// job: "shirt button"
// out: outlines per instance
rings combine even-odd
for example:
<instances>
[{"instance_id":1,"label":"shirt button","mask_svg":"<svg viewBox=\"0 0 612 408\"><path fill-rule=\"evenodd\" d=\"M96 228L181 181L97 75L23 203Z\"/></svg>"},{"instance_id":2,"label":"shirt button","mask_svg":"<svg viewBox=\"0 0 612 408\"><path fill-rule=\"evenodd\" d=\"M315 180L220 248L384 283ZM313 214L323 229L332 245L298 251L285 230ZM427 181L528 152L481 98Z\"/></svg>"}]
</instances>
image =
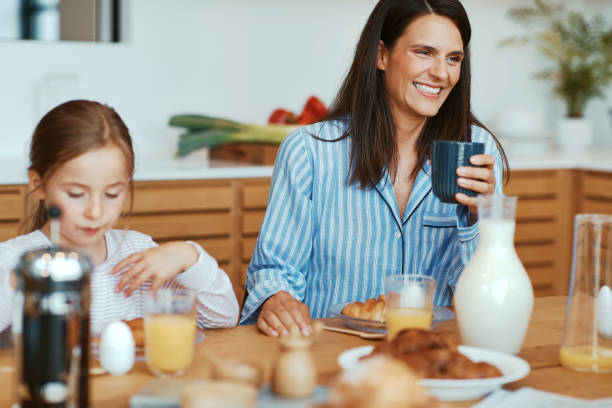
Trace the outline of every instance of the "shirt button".
<instances>
[{"instance_id":1,"label":"shirt button","mask_svg":"<svg viewBox=\"0 0 612 408\"><path fill-rule=\"evenodd\" d=\"M402 236L401 232L396 232L395 234L395 238L398 239Z\"/></svg>"}]
</instances>

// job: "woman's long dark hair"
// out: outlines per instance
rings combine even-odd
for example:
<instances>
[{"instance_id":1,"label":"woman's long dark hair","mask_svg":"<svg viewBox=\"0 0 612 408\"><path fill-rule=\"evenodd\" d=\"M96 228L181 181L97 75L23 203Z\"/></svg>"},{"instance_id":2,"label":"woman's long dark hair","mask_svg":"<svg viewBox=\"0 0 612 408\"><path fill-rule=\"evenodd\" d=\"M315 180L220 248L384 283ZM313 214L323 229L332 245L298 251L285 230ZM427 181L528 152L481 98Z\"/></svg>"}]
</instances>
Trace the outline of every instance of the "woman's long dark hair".
<instances>
[{"instance_id":1,"label":"woman's long dark hair","mask_svg":"<svg viewBox=\"0 0 612 408\"><path fill-rule=\"evenodd\" d=\"M411 174L413 178L431 155L433 139L464 141L471 141L471 125L487 128L471 113L470 96L471 78L469 45L471 29L466 11L458 0L380 0L373 10L361 34L350 70L329 110L326 120L341 119L349 121L348 129L339 140L351 136L351 165L348 182L360 184L362 188L376 184L382 178L384 169L388 167L391 175L395 177L398 156L393 121L385 93L384 72L376 68L380 40L388 50L392 49L409 24L417 18L427 14L435 14L446 17L453 21L461 34L464 50L459 79L436 115L428 118L417 141L417 163ZM504 151L498 140L494 137L503 161L504 172L508 175L508 162Z\"/></svg>"}]
</instances>

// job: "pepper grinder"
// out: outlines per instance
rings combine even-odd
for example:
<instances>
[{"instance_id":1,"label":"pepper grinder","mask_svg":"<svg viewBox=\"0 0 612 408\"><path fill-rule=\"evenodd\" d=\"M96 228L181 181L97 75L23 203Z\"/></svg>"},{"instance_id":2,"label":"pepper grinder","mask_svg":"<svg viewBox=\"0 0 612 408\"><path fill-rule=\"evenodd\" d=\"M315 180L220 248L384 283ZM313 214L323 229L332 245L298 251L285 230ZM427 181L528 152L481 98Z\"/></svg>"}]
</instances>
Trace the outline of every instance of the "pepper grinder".
<instances>
[{"instance_id":1,"label":"pepper grinder","mask_svg":"<svg viewBox=\"0 0 612 408\"><path fill-rule=\"evenodd\" d=\"M300 335L298 328L294 326L291 331L289 336L280 338L279 343L281 348L281 352L276 362L273 373L272 383L274 392L280 396L294 398L304 398L312 395L316 387L316 379L317 381L315 362L310 350L311 343L311 339Z\"/></svg>"},{"instance_id":2,"label":"pepper grinder","mask_svg":"<svg viewBox=\"0 0 612 408\"><path fill-rule=\"evenodd\" d=\"M28 252L22 255L15 270L18 284L15 295L13 329L16 358L16 401L20 408L88 408L89 311L90 293L89 277L93 268L89 258L68 249L59 247L59 209L50 209L52 247Z\"/></svg>"}]
</instances>

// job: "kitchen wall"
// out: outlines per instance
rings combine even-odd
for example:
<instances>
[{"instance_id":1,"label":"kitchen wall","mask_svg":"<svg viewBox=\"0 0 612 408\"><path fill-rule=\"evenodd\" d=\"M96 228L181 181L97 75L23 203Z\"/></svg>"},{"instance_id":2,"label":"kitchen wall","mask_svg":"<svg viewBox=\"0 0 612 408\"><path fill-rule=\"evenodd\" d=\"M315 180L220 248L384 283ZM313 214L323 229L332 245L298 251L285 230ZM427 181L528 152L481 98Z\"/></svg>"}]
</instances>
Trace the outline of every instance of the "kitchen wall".
<instances>
[{"instance_id":1,"label":"kitchen wall","mask_svg":"<svg viewBox=\"0 0 612 408\"><path fill-rule=\"evenodd\" d=\"M169 156L174 153L177 131L165 125L172 114L183 112L203 113L262 124L274 108L282 106L298 111L309 95L316 94L327 103L331 101L348 66L360 31L375 0L127 0L130 15L128 41L120 44L82 43L0 42L0 156L25 155L29 137L39 118L57 99L79 97L100 100L115 107L131 129L139 157ZM521 31L504 15L507 8L524 0L463 0L473 25L473 109L480 118L494 129L502 112L514 109L526 109L543 114L550 129L562 112L563 106L551 97L548 83L531 79L531 73L542 66L542 57L528 49L500 49L497 45L501 39ZM591 102L586 114L593 119L597 145L612 146L612 132L606 111L612 104L612 89L604 99ZM603 13L612 24L612 3L606 0L565 0L590 12Z\"/></svg>"}]
</instances>

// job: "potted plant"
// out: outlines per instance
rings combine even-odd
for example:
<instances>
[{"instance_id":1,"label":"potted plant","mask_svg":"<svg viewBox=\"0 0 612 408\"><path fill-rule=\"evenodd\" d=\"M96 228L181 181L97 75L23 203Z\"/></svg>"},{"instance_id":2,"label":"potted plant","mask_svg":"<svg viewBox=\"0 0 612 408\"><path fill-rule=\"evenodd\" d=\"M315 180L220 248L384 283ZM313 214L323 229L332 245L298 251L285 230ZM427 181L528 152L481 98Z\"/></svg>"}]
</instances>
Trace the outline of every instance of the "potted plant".
<instances>
[{"instance_id":1,"label":"potted plant","mask_svg":"<svg viewBox=\"0 0 612 408\"><path fill-rule=\"evenodd\" d=\"M574 151L587 149L592 139L591 123L584 117L584 111L589 101L597 97L603 97L606 88L612 80L612 30L600 14L589 19L576 10L566 10L563 5L543 0L533 0L533 5L514 7L508 11L508 16L517 22L529 28L529 32L524 36L510 38L502 41L501 45L523 45L531 43L554 63L550 67L534 74L536 78L553 81L553 92L564 101L566 108L565 117L558 122L557 135L559 142L564 149Z\"/></svg>"}]
</instances>

